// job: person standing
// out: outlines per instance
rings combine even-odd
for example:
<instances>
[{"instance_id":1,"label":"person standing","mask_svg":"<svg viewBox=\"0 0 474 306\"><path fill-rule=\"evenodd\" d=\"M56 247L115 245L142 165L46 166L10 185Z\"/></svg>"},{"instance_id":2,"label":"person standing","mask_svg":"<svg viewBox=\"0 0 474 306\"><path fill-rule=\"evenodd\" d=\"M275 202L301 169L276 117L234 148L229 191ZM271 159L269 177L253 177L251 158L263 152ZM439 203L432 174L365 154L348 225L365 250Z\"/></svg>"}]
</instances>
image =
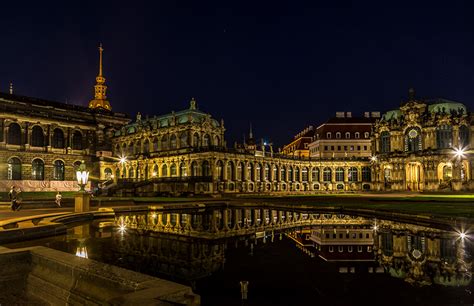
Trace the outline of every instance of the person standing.
<instances>
[{"instance_id":1,"label":"person standing","mask_svg":"<svg viewBox=\"0 0 474 306\"><path fill-rule=\"evenodd\" d=\"M62 197L61 193L58 191L55 198L55 202L58 207L61 207L61 203Z\"/></svg>"},{"instance_id":2,"label":"person standing","mask_svg":"<svg viewBox=\"0 0 474 306\"><path fill-rule=\"evenodd\" d=\"M17 207L17 191L15 190L15 186L11 186L11 188L9 192L9 198L11 202L11 209L12 211L19 210L19 207Z\"/></svg>"}]
</instances>

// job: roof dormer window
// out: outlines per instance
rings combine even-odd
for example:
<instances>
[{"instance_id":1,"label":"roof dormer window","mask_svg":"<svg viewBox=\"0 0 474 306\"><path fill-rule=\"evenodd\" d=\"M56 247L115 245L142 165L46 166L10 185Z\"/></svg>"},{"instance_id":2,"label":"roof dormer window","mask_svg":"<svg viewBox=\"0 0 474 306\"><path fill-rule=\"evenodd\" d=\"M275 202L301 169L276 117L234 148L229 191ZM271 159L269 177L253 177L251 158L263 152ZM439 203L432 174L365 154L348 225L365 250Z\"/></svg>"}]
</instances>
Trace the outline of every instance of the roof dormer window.
<instances>
[{"instance_id":1,"label":"roof dormer window","mask_svg":"<svg viewBox=\"0 0 474 306\"><path fill-rule=\"evenodd\" d=\"M348 139L350 138L350 132L346 132L345 134L345 138Z\"/></svg>"},{"instance_id":2,"label":"roof dormer window","mask_svg":"<svg viewBox=\"0 0 474 306\"><path fill-rule=\"evenodd\" d=\"M331 139L332 137L331 132L327 132L326 137L328 138L326 139Z\"/></svg>"},{"instance_id":3,"label":"roof dormer window","mask_svg":"<svg viewBox=\"0 0 474 306\"><path fill-rule=\"evenodd\" d=\"M359 132L355 132L355 138L358 139L360 138L360 133Z\"/></svg>"},{"instance_id":4,"label":"roof dormer window","mask_svg":"<svg viewBox=\"0 0 474 306\"><path fill-rule=\"evenodd\" d=\"M341 138L341 133L339 132L336 133L336 138L339 139Z\"/></svg>"}]
</instances>

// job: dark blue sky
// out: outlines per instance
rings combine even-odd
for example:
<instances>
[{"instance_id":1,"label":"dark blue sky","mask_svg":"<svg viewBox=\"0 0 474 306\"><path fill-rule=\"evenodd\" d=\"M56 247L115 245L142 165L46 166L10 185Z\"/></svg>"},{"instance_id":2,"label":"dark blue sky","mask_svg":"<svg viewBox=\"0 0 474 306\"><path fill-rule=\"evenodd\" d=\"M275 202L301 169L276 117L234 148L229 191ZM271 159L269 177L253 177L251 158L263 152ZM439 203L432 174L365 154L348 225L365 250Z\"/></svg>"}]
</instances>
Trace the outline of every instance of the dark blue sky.
<instances>
[{"instance_id":1,"label":"dark blue sky","mask_svg":"<svg viewBox=\"0 0 474 306\"><path fill-rule=\"evenodd\" d=\"M92 98L98 59L97 46L100 41L104 46L104 73L109 87L108 96L114 110L128 113L161 114L186 108L191 97L196 97L200 109L225 120L229 145L236 139L240 140L252 121L256 137L265 137L280 145L290 140L292 136L309 124L318 125L338 111L351 111L355 113L396 108L412 85L420 97L442 97L463 102L472 110L474 102L474 10L469 1L420 2L386 1L371 2L311 1L162 1L154 4L131 0L122 6L117 2L99 1L71 4L65 1L55 3L46 1L28 5L19 1L2 4L0 59L0 91L7 91L9 81L14 80L15 93L84 105Z\"/></svg>"}]
</instances>

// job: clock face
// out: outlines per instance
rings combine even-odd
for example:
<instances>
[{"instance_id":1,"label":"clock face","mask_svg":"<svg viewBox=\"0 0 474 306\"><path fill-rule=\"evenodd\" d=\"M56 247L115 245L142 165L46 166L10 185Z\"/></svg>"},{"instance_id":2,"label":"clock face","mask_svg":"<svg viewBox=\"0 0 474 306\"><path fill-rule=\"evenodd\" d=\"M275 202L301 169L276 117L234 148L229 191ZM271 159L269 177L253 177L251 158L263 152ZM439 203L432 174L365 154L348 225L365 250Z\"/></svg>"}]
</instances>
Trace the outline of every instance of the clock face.
<instances>
[{"instance_id":1,"label":"clock face","mask_svg":"<svg viewBox=\"0 0 474 306\"><path fill-rule=\"evenodd\" d=\"M411 130L410 130L408 134L410 138L414 138L418 136L418 134L417 130L413 129Z\"/></svg>"}]
</instances>

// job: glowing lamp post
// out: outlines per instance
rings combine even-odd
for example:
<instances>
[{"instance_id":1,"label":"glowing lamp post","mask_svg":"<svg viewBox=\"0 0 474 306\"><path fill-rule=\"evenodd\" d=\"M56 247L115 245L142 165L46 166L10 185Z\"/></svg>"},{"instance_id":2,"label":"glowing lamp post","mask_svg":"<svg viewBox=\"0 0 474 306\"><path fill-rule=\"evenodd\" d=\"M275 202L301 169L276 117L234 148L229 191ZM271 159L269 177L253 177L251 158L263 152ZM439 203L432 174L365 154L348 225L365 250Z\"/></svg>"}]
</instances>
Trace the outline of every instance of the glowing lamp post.
<instances>
[{"instance_id":1,"label":"glowing lamp post","mask_svg":"<svg viewBox=\"0 0 474 306\"><path fill-rule=\"evenodd\" d=\"M89 195L85 190L85 186L87 185L89 176L89 171L86 170L86 167L84 161L82 161L76 172L76 177L78 184L80 188L79 192L75 195L75 212L82 212L89 211L90 203L90 199Z\"/></svg>"},{"instance_id":2,"label":"glowing lamp post","mask_svg":"<svg viewBox=\"0 0 474 306\"><path fill-rule=\"evenodd\" d=\"M85 186L87 185L89 176L89 172L87 171L85 166L84 161L82 161L76 172L76 176L79 187L80 185L80 190L78 191L85 191Z\"/></svg>"}]
</instances>

